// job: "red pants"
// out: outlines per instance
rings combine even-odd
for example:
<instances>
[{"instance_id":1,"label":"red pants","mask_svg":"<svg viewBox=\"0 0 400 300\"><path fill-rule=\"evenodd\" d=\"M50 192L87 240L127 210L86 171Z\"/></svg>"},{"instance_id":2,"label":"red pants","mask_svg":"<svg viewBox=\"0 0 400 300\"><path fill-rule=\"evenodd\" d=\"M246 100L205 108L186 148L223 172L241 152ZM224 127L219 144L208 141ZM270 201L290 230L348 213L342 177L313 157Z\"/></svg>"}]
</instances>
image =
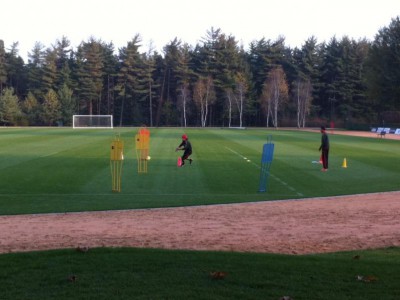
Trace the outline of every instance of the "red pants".
<instances>
[{"instance_id":1,"label":"red pants","mask_svg":"<svg viewBox=\"0 0 400 300\"><path fill-rule=\"evenodd\" d=\"M328 169L328 161L329 153L329 149L322 149L322 161L323 167L324 169Z\"/></svg>"}]
</instances>

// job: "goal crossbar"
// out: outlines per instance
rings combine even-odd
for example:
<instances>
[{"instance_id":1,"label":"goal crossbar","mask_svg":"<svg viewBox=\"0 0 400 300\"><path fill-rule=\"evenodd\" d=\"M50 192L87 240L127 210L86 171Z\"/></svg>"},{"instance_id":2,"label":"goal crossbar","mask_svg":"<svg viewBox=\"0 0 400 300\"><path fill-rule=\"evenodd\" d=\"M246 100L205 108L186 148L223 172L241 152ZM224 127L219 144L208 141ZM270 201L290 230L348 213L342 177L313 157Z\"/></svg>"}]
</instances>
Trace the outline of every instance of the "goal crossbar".
<instances>
[{"instance_id":1,"label":"goal crossbar","mask_svg":"<svg viewBox=\"0 0 400 300\"><path fill-rule=\"evenodd\" d=\"M76 129L81 129L83 128L88 129L92 128L103 129L112 129L113 127L113 116L111 115L73 115L73 128Z\"/></svg>"}]
</instances>

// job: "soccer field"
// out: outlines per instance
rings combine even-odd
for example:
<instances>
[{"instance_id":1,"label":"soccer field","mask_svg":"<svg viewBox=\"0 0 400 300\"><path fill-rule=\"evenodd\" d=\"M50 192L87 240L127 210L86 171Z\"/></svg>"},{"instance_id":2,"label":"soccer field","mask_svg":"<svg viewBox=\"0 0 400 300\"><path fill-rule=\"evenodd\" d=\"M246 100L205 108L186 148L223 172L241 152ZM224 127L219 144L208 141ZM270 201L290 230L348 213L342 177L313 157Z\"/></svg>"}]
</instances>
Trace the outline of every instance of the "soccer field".
<instances>
[{"instance_id":1,"label":"soccer field","mask_svg":"<svg viewBox=\"0 0 400 300\"><path fill-rule=\"evenodd\" d=\"M0 132L1 154L3 158L0 162L0 214L38 213L182 206L302 198L364 193L398 190L400 170L399 141L336 135L330 135L331 148L329 173L320 172L321 165L311 163L319 158L320 133L298 131L255 129L238 130L226 129L150 128L150 159L147 173L138 174L134 137L139 128L127 128L75 130L68 128L2 128ZM120 193L112 192L110 160L110 146L117 134L124 142L124 158ZM260 177L261 157L263 144L267 142L268 135L272 136L275 150L266 192L258 192ZM193 164L178 168L175 163L180 152L175 152L183 133L187 133L193 146ZM348 168L342 168L344 158Z\"/></svg>"},{"instance_id":2,"label":"soccer field","mask_svg":"<svg viewBox=\"0 0 400 300\"><path fill-rule=\"evenodd\" d=\"M244 130L214 129L151 129L150 156L147 174L138 174L134 137L139 128L128 128L108 130L75 130L63 128L1 128L0 132L1 152L0 169L0 215L17 214L182 206L301 198L399 190L399 140L330 135L331 147L329 172L320 172L321 165L311 162L319 159L320 134L316 132L250 129ZM295 299L398 299L398 291L399 248L306 255L291 255L256 253L238 253L230 251L197 251L127 248L120 248L116 237L111 237L106 233L118 231L122 226L120 217L109 224L111 212L103 212L97 223L87 221L82 213L23 216L2 216L3 232L10 234L11 249L37 249L40 238L48 242L51 248L58 244L56 240L71 242L73 246L85 246L92 241L94 246L85 252L69 249L23 253L7 253L0 255L0 299L131 299L282 299L285 294ZM207 242L224 244L218 236L219 226L224 234L232 237L240 232L227 232L228 227L239 228L255 226L254 215L247 217L244 223L236 218L232 221L220 214L217 207L209 206L213 213L203 217L204 222L197 229L203 232L211 232L214 238ZM111 142L119 134L125 145L121 192L112 192L110 158ZM266 193L258 193L262 147L270 134L276 150ZM129 233L119 236L123 240L139 241L141 247L150 247L151 228L161 231L159 226L174 224L170 214L163 217L169 221L163 224L158 217L150 218L150 225L144 225L144 238L138 236L142 222L136 226L127 226ZM295 217L301 210L291 207L287 215L273 212L269 215L258 212L259 219L278 218L277 227L288 217L289 238L279 234L279 243L292 247L294 230L301 222L294 224ZM183 133L187 134L193 146L193 164L179 169L176 165L178 154L175 150ZM163 232L170 245L173 240L177 243L197 234L186 225L197 220L184 207L186 223L179 225L186 232ZM257 226L259 235L245 236L246 244L251 240L272 242L268 237L276 227L263 223ZM307 225L329 237L321 239L321 244L334 243L335 239L327 233L327 224L321 227L310 218L306 218ZM45 217L59 219L75 215L85 222L66 222L64 229L51 232L57 222ZM328 209L321 215L346 224L347 220ZM370 226L356 227L353 217L349 224L362 233L369 230ZM382 209L380 214L391 227L396 225ZM212 275L220 271L227 276L217 280ZM309 201L261 204L301 204ZM12 218L24 218L19 221L7 227ZM137 212L161 212L172 211L155 209ZM110 240L112 249L102 242L102 238ZM83 234L80 239L74 240L75 231ZM6 249L9 245L3 237L2 248ZM30 236L31 228L41 233ZM362 220L366 218L366 210L361 210ZM360 247L360 240L356 237L355 248ZM344 157L348 168L342 168ZM381 223L374 218L374 227ZM104 231L97 224L107 225ZM389 239L387 230L382 238ZM313 201L325 206L327 202ZM385 207L388 212L398 211ZM192 207L202 210L206 207ZM95 234L87 229L95 229Z\"/></svg>"}]
</instances>

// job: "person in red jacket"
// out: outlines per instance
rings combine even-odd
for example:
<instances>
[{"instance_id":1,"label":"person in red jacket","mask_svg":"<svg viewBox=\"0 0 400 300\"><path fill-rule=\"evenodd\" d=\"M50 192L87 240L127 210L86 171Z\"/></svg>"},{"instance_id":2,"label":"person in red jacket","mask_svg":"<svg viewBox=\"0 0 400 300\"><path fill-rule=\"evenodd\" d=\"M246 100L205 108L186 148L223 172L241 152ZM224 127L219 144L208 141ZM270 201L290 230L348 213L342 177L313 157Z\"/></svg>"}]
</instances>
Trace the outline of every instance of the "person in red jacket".
<instances>
[{"instance_id":1,"label":"person in red jacket","mask_svg":"<svg viewBox=\"0 0 400 300\"><path fill-rule=\"evenodd\" d=\"M322 133L321 140L321 144L319 150L320 152L322 149L322 155L321 155L323 167L321 170L321 171L326 172L328 169L329 148L329 138L326 132L326 128L323 126L321 126L321 135Z\"/></svg>"},{"instance_id":2,"label":"person in red jacket","mask_svg":"<svg viewBox=\"0 0 400 300\"><path fill-rule=\"evenodd\" d=\"M189 160L189 161L191 165L193 160L190 158L189 157L192 153L192 146L186 134L183 134L182 137L182 141L180 145L176 148L176 151L181 150L185 151L184 152L181 158L182 159L182 163L181 165L182 167L185 163L185 160Z\"/></svg>"}]
</instances>

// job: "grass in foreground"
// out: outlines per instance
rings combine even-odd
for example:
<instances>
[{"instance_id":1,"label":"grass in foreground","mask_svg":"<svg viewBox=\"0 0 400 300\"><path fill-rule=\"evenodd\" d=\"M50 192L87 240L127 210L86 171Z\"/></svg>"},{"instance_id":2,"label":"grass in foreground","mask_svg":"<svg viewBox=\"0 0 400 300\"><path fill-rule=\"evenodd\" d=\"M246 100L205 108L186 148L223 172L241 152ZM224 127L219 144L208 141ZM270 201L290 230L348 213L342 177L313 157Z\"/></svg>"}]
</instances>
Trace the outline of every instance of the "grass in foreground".
<instances>
[{"instance_id":1,"label":"grass in foreground","mask_svg":"<svg viewBox=\"0 0 400 300\"><path fill-rule=\"evenodd\" d=\"M394 248L370 251L300 256L219 252L173 251L146 249L131 249L125 248L115 249L99 248L83 253L72 250L63 250L0 255L0 298L4 300L11 299L97 299L271 299L279 299L285 295L297 300L330 299L358 299L362 300L397 299L400 294L400 272L400 248ZM210 272L226 272L224 279L214 279ZM358 280L356 276L361 276L370 280Z\"/></svg>"}]
</instances>

